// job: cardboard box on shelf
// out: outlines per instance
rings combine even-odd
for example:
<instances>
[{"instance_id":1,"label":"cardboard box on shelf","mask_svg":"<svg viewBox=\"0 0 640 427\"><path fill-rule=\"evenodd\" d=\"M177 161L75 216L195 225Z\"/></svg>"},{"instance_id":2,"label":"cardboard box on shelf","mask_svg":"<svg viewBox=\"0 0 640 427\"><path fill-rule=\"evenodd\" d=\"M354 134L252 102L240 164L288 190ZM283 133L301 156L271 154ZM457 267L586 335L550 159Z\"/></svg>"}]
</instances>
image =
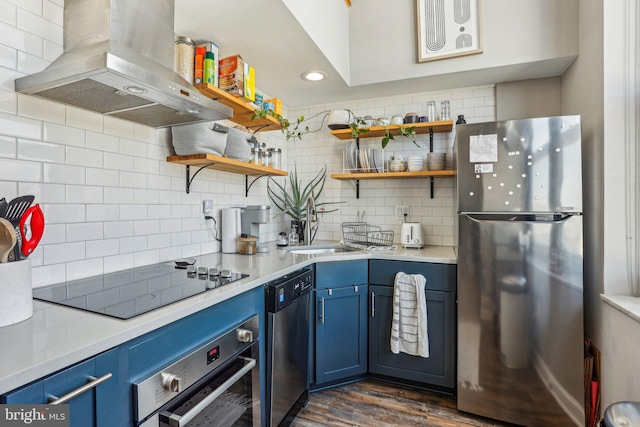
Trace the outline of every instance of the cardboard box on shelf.
<instances>
[{"instance_id":1,"label":"cardboard box on shelf","mask_svg":"<svg viewBox=\"0 0 640 427\"><path fill-rule=\"evenodd\" d=\"M280 99L276 98L270 98L272 99L268 99L264 100L264 104L265 103L271 102L274 106L273 111L274 114L282 114L282 102Z\"/></svg>"},{"instance_id":2,"label":"cardboard box on shelf","mask_svg":"<svg viewBox=\"0 0 640 427\"><path fill-rule=\"evenodd\" d=\"M217 87L219 87L219 48L214 42L210 41L197 42L196 47L204 47L206 52L212 52L214 55L214 82L213 84Z\"/></svg>"},{"instance_id":3,"label":"cardboard box on shelf","mask_svg":"<svg viewBox=\"0 0 640 427\"><path fill-rule=\"evenodd\" d=\"M240 54L220 59L219 68L219 88L234 96L243 98L244 94L244 62Z\"/></svg>"},{"instance_id":4,"label":"cardboard box on shelf","mask_svg":"<svg viewBox=\"0 0 640 427\"><path fill-rule=\"evenodd\" d=\"M250 102L255 102L255 72L254 67L250 66L246 61L244 64L244 99Z\"/></svg>"}]
</instances>

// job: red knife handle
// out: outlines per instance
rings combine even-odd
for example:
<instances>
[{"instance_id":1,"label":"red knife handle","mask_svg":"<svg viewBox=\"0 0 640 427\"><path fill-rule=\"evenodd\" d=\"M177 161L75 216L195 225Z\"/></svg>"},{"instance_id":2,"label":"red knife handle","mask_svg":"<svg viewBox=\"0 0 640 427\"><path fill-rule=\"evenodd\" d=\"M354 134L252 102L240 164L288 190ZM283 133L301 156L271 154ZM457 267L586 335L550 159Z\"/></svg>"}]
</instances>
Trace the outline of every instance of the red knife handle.
<instances>
[{"instance_id":1,"label":"red knife handle","mask_svg":"<svg viewBox=\"0 0 640 427\"><path fill-rule=\"evenodd\" d=\"M41 240L44 230L44 216L39 204L35 204L27 209L20 220L20 231L22 239L21 250L22 254L26 256L30 255ZM31 233L31 238L27 240L25 234L25 224L31 215L30 223Z\"/></svg>"}]
</instances>

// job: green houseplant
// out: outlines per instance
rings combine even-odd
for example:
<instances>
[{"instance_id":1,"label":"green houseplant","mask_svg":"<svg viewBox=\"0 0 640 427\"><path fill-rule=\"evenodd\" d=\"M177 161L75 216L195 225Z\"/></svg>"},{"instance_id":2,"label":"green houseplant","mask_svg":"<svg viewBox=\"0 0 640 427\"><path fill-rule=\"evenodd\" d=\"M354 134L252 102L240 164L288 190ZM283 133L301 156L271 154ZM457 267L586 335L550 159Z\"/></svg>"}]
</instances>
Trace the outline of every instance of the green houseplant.
<instances>
[{"instance_id":1,"label":"green houseplant","mask_svg":"<svg viewBox=\"0 0 640 427\"><path fill-rule=\"evenodd\" d=\"M316 209L322 213L329 213L337 211L337 208L326 210L323 206L342 202L317 202L323 190L327 175L326 164L314 178L305 185L301 179L299 179L297 172L297 166L289 175L289 187L286 180L282 184L272 177L269 177L267 184L267 193L270 200L283 214L288 214L291 218L291 226L297 230L302 242L304 226L306 219L306 211L309 198L311 195L316 201Z\"/></svg>"},{"instance_id":2,"label":"green houseplant","mask_svg":"<svg viewBox=\"0 0 640 427\"><path fill-rule=\"evenodd\" d=\"M291 139L302 139L302 135L319 131L324 125L327 115L332 111L326 110L307 118L303 116L298 117L293 123L281 115L270 110L256 109L252 117L253 120L267 117L269 115L273 116L278 122L287 141ZM370 129L362 126L366 123L360 118L356 117L350 110L346 110L352 118L349 124L352 136L355 140L362 134L368 132ZM415 139L416 134L414 126L406 127L401 126L398 130L396 136L406 137L411 138L413 143L419 147ZM384 149L390 141L395 139L390 129L385 125L385 134L381 142ZM305 121L323 115L320 125L314 129L310 129L309 126L304 126Z\"/></svg>"}]
</instances>

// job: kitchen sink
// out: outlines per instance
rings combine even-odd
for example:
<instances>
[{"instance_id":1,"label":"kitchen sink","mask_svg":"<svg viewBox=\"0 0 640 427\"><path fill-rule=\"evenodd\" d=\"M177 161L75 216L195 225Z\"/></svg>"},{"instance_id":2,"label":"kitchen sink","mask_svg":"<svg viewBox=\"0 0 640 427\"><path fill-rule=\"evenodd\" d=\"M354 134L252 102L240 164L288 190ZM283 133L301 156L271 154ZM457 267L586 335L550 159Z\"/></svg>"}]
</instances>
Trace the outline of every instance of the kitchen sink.
<instances>
[{"instance_id":1,"label":"kitchen sink","mask_svg":"<svg viewBox=\"0 0 640 427\"><path fill-rule=\"evenodd\" d=\"M324 254L357 251L357 249L342 245L311 245L307 246L296 246L284 248L285 251L296 254L306 254L310 255L315 254Z\"/></svg>"}]
</instances>

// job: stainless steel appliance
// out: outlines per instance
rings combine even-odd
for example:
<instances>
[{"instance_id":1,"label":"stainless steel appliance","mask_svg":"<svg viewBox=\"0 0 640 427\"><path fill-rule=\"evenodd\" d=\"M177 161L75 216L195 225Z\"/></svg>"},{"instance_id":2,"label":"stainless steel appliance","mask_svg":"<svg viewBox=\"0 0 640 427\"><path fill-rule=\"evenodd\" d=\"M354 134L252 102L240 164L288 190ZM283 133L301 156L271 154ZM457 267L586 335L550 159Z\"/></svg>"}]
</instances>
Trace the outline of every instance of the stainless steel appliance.
<instances>
[{"instance_id":1,"label":"stainless steel appliance","mask_svg":"<svg viewBox=\"0 0 640 427\"><path fill-rule=\"evenodd\" d=\"M266 284L267 338L267 415L267 426L288 426L299 411L308 401L309 327L310 293L312 286L312 271L307 269L297 271Z\"/></svg>"},{"instance_id":2,"label":"stainless steel appliance","mask_svg":"<svg viewBox=\"0 0 640 427\"><path fill-rule=\"evenodd\" d=\"M16 91L30 94L65 104L153 127L164 127L224 119L232 116L231 109L200 94L198 90L174 71L174 0L158 0L151 2L144 0L64 0L64 53L43 71L17 79L15 83Z\"/></svg>"},{"instance_id":3,"label":"stainless steel appliance","mask_svg":"<svg viewBox=\"0 0 640 427\"><path fill-rule=\"evenodd\" d=\"M144 427L177 426L184 427L209 426L214 425L218 427L257 427L261 425L259 350L259 319L257 315L247 321L155 373L133 384L134 402L134 418L137 426Z\"/></svg>"},{"instance_id":4,"label":"stainless steel appliance","mask_svg":"<svg viewBox=\"0 0 640 427\"><path fill-rule=\"evenodd\" d=\"M458 326L457 403L460 410L527 426L563 426L584 425L583 356L583 245L581 147L580 116L564 116L466 125L458 125L456 139L458 171L457 177L459 235L458 284Z\"/></svg>"},{"instance_id":5,"label":"stainless steel appliance","mask_svg":"<svg viewBox=\"0 0 640 427\"><path fill-rule=\"evenodd\" d=\"M195 266L196 259L183 259L168 263L164 263L130 269L108 274L33 289L33 298L40 300L122 319L128 319L181 300L228 284L244 278L249 275L224 269Z\"/></svg>"}]
</instances>

